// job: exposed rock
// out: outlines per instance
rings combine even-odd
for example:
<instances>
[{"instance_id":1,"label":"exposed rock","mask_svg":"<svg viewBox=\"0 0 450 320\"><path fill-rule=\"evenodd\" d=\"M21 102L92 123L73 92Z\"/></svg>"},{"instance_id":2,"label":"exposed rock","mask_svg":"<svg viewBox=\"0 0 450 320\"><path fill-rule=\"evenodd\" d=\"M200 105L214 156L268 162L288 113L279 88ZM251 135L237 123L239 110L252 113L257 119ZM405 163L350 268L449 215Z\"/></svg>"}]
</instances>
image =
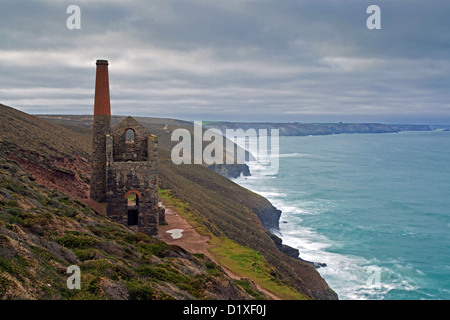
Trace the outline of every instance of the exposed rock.
<instances>
[{"instance_id":1,"label":"exposed rock","mask_svg":"<svg viewBox=\"0 0 450 320\"><path fill-rule=\"evenodd\" d=\"M269 205L265 206L260 206L256 208L253 209L254 211L258 216L261 222L265 228L269 230L274 229L278 230L279 228L279 220L282 212L276 208L272 205L271 205L269 201Z\"/></svg>"},{"instance_id":2,"label":"exposed rock","mask_svg":"<svg viewBox=\"0 0 450 320\"><path fill-rule=\"evenodd\" d=\"M282 243L282 239L272 233L270 233L270 237L274 242L276 246L280 251L293 258L298 259L299 257L299 250L295 248L285 245Z\"/></svg>"},{"instance_id":3,"label":"exposed rock","mask_svg":"<svg viewBox=\"0 0 450 320\"><path fill-rule=\"evenodd\" d=\"M295 259L297 259L309 264L315 268L326 267L326 263L314 262L308 261L300 258L300 253L298 249L289 246L282 243L282 239L280 238L276 235L272 233L269 233L270 237L274 242L274 243L279 250L285 254Z\"/></svg>"},{"instance_id":4,"label":"exposed rock","mask_svg":"<svg viewBox=\"0 0 450 320\"><path fill-rule=\"evenodd\" d=\"M237 178L241 176L241 175L246 176L251 176L250 171L248 165L244 164L215 164L208 166L208 168L220 174L225 177L230 178Z\"/></svg>"}]
</instances>

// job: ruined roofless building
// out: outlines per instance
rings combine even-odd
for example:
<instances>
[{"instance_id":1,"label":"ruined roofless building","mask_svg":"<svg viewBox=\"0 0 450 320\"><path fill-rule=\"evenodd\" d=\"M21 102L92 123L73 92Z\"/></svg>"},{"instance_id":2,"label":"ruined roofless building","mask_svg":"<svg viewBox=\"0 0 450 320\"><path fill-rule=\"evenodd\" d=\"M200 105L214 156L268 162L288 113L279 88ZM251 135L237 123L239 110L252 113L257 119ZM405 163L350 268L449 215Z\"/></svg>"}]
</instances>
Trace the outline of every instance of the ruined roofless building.
<instances>
[{"instance_id":1,"label":"ruined roofless building","mask_svg":"<svg viewBox=\"0 0 450 320\"><path fill-rule=\"evenodd\" d=\"M91 198L99 202L106 202L106 213L108 218L125 225L138 232L142 232L151 235L157 235L159 222L164 219L164 210L158 205L157 160L157 137L150 132L132 117L128 117L111 129L111 119L108 68L108 60L97 60L94 108L91 181L90 194Z\"/></svg>"}]
</instances>

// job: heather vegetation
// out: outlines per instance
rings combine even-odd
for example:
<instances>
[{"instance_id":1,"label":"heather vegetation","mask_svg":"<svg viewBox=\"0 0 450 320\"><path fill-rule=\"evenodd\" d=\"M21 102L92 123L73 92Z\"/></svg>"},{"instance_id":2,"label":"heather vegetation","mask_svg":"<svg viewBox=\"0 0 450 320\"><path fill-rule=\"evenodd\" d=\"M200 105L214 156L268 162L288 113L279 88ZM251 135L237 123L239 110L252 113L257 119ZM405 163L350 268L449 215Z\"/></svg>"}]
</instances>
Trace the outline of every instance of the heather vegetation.
<instances>
[{"instance_id":1,"label":"heather vegetation","mask_svg":"<svg viewBox=\"0 0 450 320\"><path fill-rule=\"evenodd\" d=\"M260 294L256 288L245 289L225 275L222 268L203 255L193 255L176 246L172 246L143 234L130 232L126 227L111 222L81 202L57 191L52 191L31 181L29 175L14 163L5 159L1 153L0 169L0 298L7 299L222 299L230 297L221 295L221 288L226 287L236 299L251 299L250 291L256 295ZM80 266L82 278L80 291L67 289L66 281L68 277L67 268L70 264Z\"/></svg>"}]
</instances>

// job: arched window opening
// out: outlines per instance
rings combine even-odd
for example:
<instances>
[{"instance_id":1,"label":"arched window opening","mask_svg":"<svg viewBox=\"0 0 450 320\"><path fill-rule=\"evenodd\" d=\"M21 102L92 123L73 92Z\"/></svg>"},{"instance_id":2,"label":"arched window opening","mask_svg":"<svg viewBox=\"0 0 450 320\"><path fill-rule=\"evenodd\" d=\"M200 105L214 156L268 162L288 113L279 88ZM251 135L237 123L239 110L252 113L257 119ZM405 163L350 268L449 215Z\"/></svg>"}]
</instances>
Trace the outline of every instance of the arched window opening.
<instances>
[{"instance_id":1,"label":"arched window opening","mask_svg":"<svg viewBox=\"0 0 450 320\"><path fill-rule=\"evenodd\" d=\"M127 198L127 203L128 207L138 206L139 197L138 196L136 193L131 193Z\"/></svg>"},{"instance_id":2,"label":"arched window opening","mask_svg":"<svg viewBox=\"0 0 450 320\"><path fill-rule=\"evenodd\" d=\"M131 129L127 129L125 133L125 143L134 143L135 141L135 132L134 130L130 128Z\"/></svg>"}]
</instances>

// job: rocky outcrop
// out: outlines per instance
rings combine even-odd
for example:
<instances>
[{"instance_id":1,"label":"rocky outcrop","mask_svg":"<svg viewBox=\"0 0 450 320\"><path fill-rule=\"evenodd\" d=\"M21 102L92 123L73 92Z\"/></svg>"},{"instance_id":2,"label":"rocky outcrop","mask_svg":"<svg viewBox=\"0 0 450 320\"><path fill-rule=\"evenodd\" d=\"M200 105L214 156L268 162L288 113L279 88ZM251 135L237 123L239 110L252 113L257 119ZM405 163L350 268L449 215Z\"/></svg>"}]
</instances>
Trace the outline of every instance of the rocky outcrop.
<instances>
[{"instance_id":1,"label":"rocky outcrop","mask_svg":"<svg viewBox=\"0 0 450 320\"><path fill-rule=\"evenodd\" d=\"M300 253L298 249L285 245L282 243L282 239L274 234L272 233L271 232L270 237L276 246L280 251L293 258L298 259Z\"/></svg>"},{"instance_id":2,"label":"rocky outcrop","mask_svg":"<svg viewBox=\"0 0 450 320\"><path fill-rule=\"evenodd\" d=\"M273 241L276 247L283 253L295 259L297 259L309 264L315 268L326 267L326 263L314 262L308 261L300 258L300 251L297 249L289 246L282 243L282 239L276 235L272 233L268 234Z\"/></svg>"},{"instance_id":3,"label":"rocky outcrop","mask_svg":"<svg viewBox=\"0 0 450 320\"><path fill-rule=\"evenodd\" d=\"M208 168L221 175L228 178L237 178L241 176L241 175L246 176L251 176L250 171L248 165L244 164L214 164L209 166L208 167Z\"/></svg>"},{"instance_id":4,"label":"rocky outcrop","mask_svg":"<svg viewBox=\"0 0 450 320\"><path fill-rule=\"evenodd\" d=\"M253 209L254 212L256 213L264 227L269 230L275 229L278 230L279 228L279 223L280 217L282 212L276 208L267 201L269 203L266 205L262 205Z\"/></svg>"}]
</instances>

